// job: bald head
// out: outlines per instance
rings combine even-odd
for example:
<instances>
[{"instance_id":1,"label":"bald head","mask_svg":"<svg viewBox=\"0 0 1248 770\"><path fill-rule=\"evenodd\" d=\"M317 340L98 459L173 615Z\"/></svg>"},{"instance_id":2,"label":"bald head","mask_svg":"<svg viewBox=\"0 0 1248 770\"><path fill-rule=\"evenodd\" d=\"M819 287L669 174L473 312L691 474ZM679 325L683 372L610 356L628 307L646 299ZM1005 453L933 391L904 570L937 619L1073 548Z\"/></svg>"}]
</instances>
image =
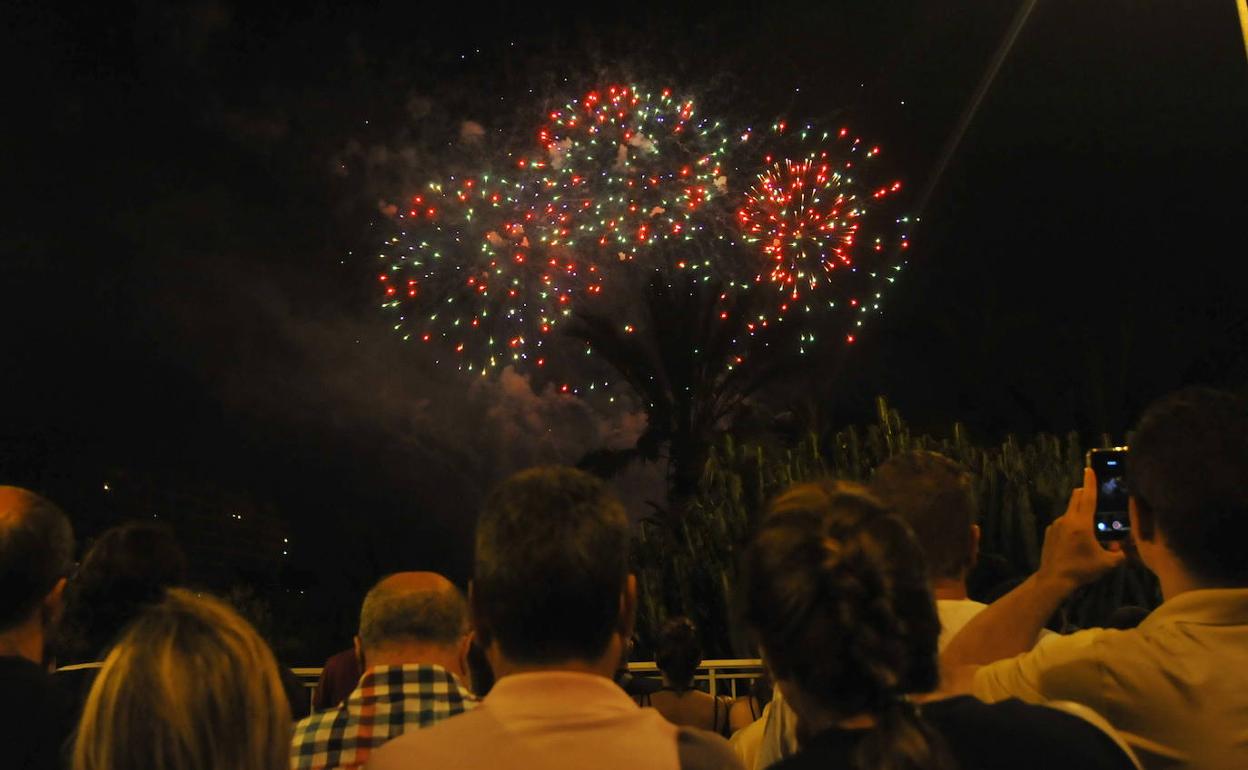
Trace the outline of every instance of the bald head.
<instances>
[{"instance_id":1,"label":"bald head","mask_svg":"<svg viewBox=\"0 0 1248 770\"><path fill-rule=\"evenodd\" d=\"M466 601L460 591L445 577L431 572L403 572L390 575L379 582L366 594L361 611L359 633L361 644L366 651L388 647L418 645L455 646L467 632L468 622Z\"/></svg>"},{"instance_id":2,"label":"bald head","mask_svg":"<svg viewBox=\"0 0 1248 770\"><path fill-rule=\"evenodd\" d=\"M4 632L28 619L46 596L68 572L72 564L73 536L69 521L57 506L37 494L17 487L0 486L0 632Z\"/></svg>"}]
</instances>

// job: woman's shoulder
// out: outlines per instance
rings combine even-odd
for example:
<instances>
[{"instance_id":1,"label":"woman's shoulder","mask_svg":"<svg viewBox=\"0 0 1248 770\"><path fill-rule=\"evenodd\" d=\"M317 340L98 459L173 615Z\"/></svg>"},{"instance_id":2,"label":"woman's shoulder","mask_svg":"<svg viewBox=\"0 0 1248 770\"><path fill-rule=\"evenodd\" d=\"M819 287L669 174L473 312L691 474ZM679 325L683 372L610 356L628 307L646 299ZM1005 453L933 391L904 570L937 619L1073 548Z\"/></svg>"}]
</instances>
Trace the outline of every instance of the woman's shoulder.
<instances>
[{"instance_id":1,"label":"woman's shoulder","mask_svg":"<svg viewBox=\"0 0 1248 770\"><path fill-rule=\"evenodd\" d=\"M1079 716L1071 711L1031 704L1014 699L988 704L968 695L927 702L921 706L921 713L946 739L961 765L967 768L992 766L994 762L1005 761L1018 768L1063 766L1066 770L1086 768L1119 768L1126 770L1136 767L1134 760L1108 726Z\"/></svg>"}]
</instances>

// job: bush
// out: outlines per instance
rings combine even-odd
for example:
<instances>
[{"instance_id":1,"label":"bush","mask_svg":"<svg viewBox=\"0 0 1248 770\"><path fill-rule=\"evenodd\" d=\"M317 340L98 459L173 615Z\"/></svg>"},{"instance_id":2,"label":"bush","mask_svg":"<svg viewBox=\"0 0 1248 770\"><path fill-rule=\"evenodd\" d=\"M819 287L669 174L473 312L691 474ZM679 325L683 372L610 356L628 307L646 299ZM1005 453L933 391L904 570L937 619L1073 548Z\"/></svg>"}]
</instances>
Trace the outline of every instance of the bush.
<instances>
[{"instance_id":1,"label":"bush","mask_svg":"<svg viewBox=\"0 0 1248 770\"><path fill-rule=\"evenodd\" d=\"M737 556L770 497L794 483L826 476L865 482L874 468L894 454L916 449L934 450L961 462L974 472L982 532L981 553L1002 556L1016 573L1026 576L1038 566L1044 528L1065 509L1071 490L1081 482L1084 451L1075 433L1062 437L1042 434L1022 442L1013 436L993 447L973 444L962 425L954 423L950 437L915 436L882 397L877 400L877 423L864 428L850 427L823 438L811 433L794 445L778 447L736 442L729 434L712 450L703 470L696 496L678 517L651 517L642 522L635 536L634 559L639 582L638 632L645 648L662 621L675 614L692 617L702 629L708 657L753 655L733 612ZM1075 594L1064 609L1064 624L1071 628L1095 624L1123 603L1154 607L1160 600L1155 579L1139 565L1127 565Z\"/></svg>"}]
</instances>

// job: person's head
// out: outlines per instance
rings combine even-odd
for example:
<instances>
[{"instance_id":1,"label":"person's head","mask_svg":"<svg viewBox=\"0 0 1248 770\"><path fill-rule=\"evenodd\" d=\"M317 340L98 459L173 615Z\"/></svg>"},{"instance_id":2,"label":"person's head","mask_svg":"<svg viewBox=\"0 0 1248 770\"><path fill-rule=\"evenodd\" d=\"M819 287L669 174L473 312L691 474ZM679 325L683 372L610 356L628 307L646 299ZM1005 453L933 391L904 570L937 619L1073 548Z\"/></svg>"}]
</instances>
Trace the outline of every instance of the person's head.
<instances>
[{"instance_id":1,"label":"person's head","mask_svg":"<svg viewBox=\"0 0 1248 770\"><path fill-rule=\"evenodd\" d=\"M629 526L624 508L602 481L583 472L565 467L544 467L523 471L508 478L488 496L477 524L472 598L475 626L487 649L495 650L506 667L556 666L574 663L605 667L606 677L616 668L624 641L631 635L636 589L628 564Z\"/></svg>"},{"instance_id":2,"label":"person's head","mask_svg":"<svg viewBox=\"0 0 1248 770\"><path fill-rule=\"evenodd\" d=\"M66 640L67 654L94 659L110 646L125 626L147 606L162 599L167 588L185 584L189 563L170 529L157 523L136 522L121 525L105 531L87 551L74 578L67 587Z\"/></svg>"},{"instance_id":3,"label":"person's head","mask_svg":"<svg viewBox=\"0 0 1248 770\"><path fill-rule=\"evenodd\" d=\"M1187 389L1163 398L1148 407L1131 436L1128 469L1129 504L1134 535L1142 560L1155 570L1167 551L1196 584L1209 587L1248 586L1248 561L1243 552L1248 538L1248 405L1243 398L1211 389Z\"/></svg>"},{"instance_id":4,"label":"person's head","mask_svg":"<svg viewBox=\"0 0 1248 770\"><path fill-rule=\"evenodd\" d=\"M869 486L872 493L894 513L904 518L914 531L922 545L930 576L935 581L964 581L967 573L976 561L980 531L976 523L976 507L970 472L962 465L942 455L928 451L912 451L893 456L876 469Z\"/></svg>"},{"instance_id":5,"label":"person's head","mask_svg":"<svg viewBox=\"0 0 1248 770\"><path fill-rule=\"evenodd\" d=\"M873 717L877 725L860 745L858 767L902 768L938 766L944 754L939 741L916 714L904 696L933 690L938 684L937 642L941 627L929 585L922 552L909 526L859 486L829 481L796 486L778 496L744 554L742 574L746 623L756 636L772 676L807 728L816 730L857 714Z\"/></svg>"},{"instance_id":6,"label":"person's head","mask_svg":"<svg viewBox=\"0 0 1248 770\"><path fill-rule=\"evenodd\" d=\"M467 603L459 589L442 575L430 572L400 572L382 579L367 594L362 604L356 648L363 667L382 665L437 664L461 677L467 676L463 665L469 639Z\"/></svg>"},{"instance_id":7,"label":"person's head","mask_svg":"<svg viewBox=\"0 0 1248 770\"><path fill-rule=\"evenodd\" d=\"M68 519L58 507L33 492L16 487L0 486L0 637L22 631L31 640L21 652L40 663L46 634L59 618L65 581L73 563L73 533Z\"/></svg>"},{"instance_id":8,"label":"person's head","mask_svg":"<svg viewBox=\"0 0 1248 770\"><path fill-rule=\"evenodd\" d=\"M690 688L698 666L702 659L702 652L697 629L693 621L686 617L680 616L669 619L660 630L656 645L656 664L666 679L674 686L682 688Z\"/></svg>"},{"instance_id":9,"label":"person's head","mask_svg":"<svg viewBox=\"0 0 1248 770\"><path fill-rule=\"evenodd\" d=\"M223 602L178 589L170 589L163 600L143 611L110 652L88 695L73 752L73 770L283 770L288 765L291 728L290 711L273 655L254 629Z\"/></svg>"}]
</instances>

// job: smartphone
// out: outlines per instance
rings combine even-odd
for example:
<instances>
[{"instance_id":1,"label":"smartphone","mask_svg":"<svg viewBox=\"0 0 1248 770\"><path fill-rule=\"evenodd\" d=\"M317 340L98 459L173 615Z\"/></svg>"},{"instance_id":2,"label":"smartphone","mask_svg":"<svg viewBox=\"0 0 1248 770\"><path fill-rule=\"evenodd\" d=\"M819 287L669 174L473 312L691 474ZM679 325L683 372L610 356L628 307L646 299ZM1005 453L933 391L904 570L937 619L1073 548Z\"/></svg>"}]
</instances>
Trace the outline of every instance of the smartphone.
<instances>
[{"instance_id":1,"label":"smartphone","mask_svg":"<svg viewBox=\"0 0 1248 770\"><path fill-rule=\"evenodd\" d=\"M1128 494L1126 479L1128 448L1124 446L1089 450L1087 454L1087 465L1094 471L1097 487L1097 501L1094 516L1095 535L1099 540L1106 541L1122 540L1130 535L1130 522L1128 512Z\"/></svg>"}]
</instances>

